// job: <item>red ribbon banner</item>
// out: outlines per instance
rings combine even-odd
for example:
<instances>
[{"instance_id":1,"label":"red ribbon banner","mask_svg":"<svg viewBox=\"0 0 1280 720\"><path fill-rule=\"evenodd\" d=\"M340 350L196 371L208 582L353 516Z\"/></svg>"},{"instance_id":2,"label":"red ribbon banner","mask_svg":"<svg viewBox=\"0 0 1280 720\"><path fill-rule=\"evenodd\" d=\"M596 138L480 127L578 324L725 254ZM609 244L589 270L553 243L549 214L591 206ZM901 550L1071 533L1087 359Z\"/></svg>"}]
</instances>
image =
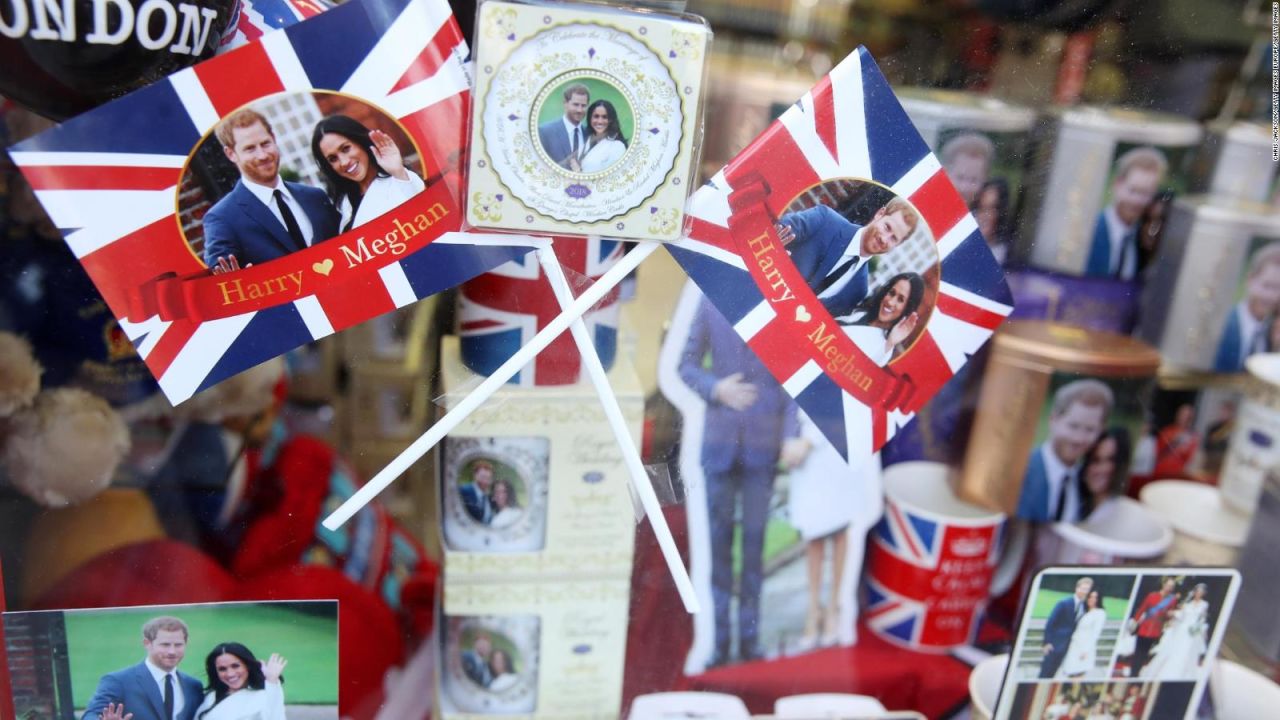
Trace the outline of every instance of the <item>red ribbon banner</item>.
<instances>
[{"instance_id":1,"label":"red ribbon banner","mask_svg":"<svg viewBox=\"0 0 1280 720\"><path fill-rule=\"evenodd\" d=\"M755 173L743 178L729 198L732 213L729 218L729 229L739 246L739 253L764 297L778 316L777 321L791 326L787 336L796 344L793 350L816 362L833 381L852 396L867 406L910 413L919 408L919 395L910 380L874 363L849 339L796 268L775 230L775 218L768 207L769 185Z\"/></svg>"},{"instance_id":2,"label":"red ribbon banner","mask_svg":"<svg viewBox=\"0 0 1280 720\"><path fill-rule=\"evenodd\" d=\"M391 211L362 226L282 258L232 272L214 275L208 270L184 276L166 272L134 288L128 293L128 319L135 323L157 315L164 321L185 320L201 322L268 308L297 300L371 274L420 250L445 233L460 229L462 217L446 182L437 182Z\"/></svg>"}]
</instances>

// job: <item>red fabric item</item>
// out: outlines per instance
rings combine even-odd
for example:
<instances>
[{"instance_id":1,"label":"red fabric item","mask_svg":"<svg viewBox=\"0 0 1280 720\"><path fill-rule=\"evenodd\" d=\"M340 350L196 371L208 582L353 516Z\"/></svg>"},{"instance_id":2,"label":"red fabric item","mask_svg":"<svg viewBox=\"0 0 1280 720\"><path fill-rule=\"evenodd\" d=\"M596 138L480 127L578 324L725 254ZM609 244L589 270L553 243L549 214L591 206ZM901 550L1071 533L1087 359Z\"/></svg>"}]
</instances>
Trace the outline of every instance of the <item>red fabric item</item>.
<instances>
[{"instance_id":1,"label":"red fabric item","mask_svg":"<svg viewBox=\"0 0 1280 720\"><path fill-rule=\"evenodd\" d=\"M1176 597L1163 595L1158 591L1153 591L1146 596L1141 604L1131 617L1140 621L1135 635L1146 638L1158 638L1162 635L1167 613L1176 607L1178 602ZM1171 599L1159 610L1154 609L1167 597Z\"/></svg>"},{"instance_id":2,"label":"red fabric item","mask_svg":"<svg viewBox=\"0 0 1280 720\"><path fill-rule=\"evenodd\" d=\"M1172 424L1159 431L1156 440L1156 464L1152 474L1158 478L1166 478L1183 474L1199 447L1199 437L1194 431Z\"/></svg>"},{"instance_id":3,"label":"red fabric item","mask_svg":"<svg viewBox=\"0 0 1280 720\"><path fill-rule=\"evenodd\" d=\"M242 583L237 592L237 599L259 601L336 599L338 603L340 680L339 691L339 712L345 719L368 720L375 716L383 698L383 680L387 670L403 661L405 642L397 617L379 598L363 589L336 570L317 566L296 566L275 570Z\"/></svg>"},{"instance_id":4,"label":"red fabric item","mask_svg":"<svg viewBox=\"0 0 1280 720\"><path fill-rule=\"evenodd\" d=\"M623 714L637 695L656 692L692 690L729 693L740 697L753 713L770 713L777 698L795 694L822 692L856 693L875 696L890 709L915 709L934 719L968 703L968 665L948 655L919 653L893 646L861 626L856 645L846 648L831 648L800 656L719 667L695 677L683 676L683 662L692 643L692 619L684 610L648 523L638 531L632 583L632 602L624 681ZM684 507L669 507L664 512L680 550L687 558L688 532Z\"/></svg>"},{"instance_id":5,"label":"red fabric item","mask_svg":"<svg viewBox=\"0 0 1280 720\"><path fill-rule=\"evenodd\" d=\"M319 521L352 494L361 481L330 445L315 437L297 436L284 441L270 464L259 469L249 481L255 493L248 499L247 528L231 564L235 576L246 579L271 570L290 567L298 563L335 568L368 591L380 597L394 611L401 612L418 637L425 636L431 626L438 566L429 559L419 542L403 529L378 502L372 502L336 531L326 531Z\"/></svg>"},{"instance_id":6,"label":"red fabric item","mask_svg":"<svg viewBox=\"0 0 1280 720\"><path fill-rule=\"evenodd\" d=\"M177 541L164 539L141 542L111 550L88 561L69 573L38 598L31 609L63 609L218 602L231 599L235 592L235 580L214 560L195 548Z\"/></svg>"}]
</instances>

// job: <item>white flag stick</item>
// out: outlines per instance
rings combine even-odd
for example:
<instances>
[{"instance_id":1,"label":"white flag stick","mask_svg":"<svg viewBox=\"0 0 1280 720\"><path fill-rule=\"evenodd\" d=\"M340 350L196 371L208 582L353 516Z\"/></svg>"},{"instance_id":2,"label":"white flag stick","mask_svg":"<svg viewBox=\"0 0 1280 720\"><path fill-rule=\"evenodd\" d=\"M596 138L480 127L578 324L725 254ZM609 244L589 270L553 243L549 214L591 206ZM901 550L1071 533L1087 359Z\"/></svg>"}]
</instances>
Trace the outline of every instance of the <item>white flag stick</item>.
<instances>
[{"instance_id":1,"label":"white flag stick","mask_svg":"<svg viewBox=\"0 0 1280 720\"><path fill-rule=\"evenodd\" d=\"M583 364L597 393L622 454L632 484L648 517L671 575L687 611L691 613L698 613L699 603L687 570L680 555L634 441L628 429L620 407L586 325L578 316L570 325L570 330L581 355ZM543 247L536 251L538 258L564 313L571 312L575 298L552 247Z\"/></svg>"},{"instance_id":2,"label":"white flag stick","mask_svg":"<svg viewBox=\"0 0 1280 720\"><path fill-rule=\"evenodd\" d=\"M322 524L329 530L337 530L445 437L566 329L572 321L578 319L617 285L646 258L661 246L656 242L641 242L580 296L571 305L534 336L532 340L499 367L433 425L324 520Z\"/></svg>"}]
</instances>

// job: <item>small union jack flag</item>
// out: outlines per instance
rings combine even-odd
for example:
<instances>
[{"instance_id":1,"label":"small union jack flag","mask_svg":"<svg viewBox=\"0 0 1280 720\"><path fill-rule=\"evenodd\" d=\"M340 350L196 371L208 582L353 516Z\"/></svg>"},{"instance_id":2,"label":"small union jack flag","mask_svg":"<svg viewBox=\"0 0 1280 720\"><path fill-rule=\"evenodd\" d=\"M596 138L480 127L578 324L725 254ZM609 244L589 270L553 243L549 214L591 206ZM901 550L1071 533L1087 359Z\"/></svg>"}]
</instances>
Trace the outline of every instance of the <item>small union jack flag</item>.
<instances>
[{"instance_id":1,"label":"small union jack flag","mask_svg":"<svg viewBox=\"0 0 1280 720\"><path fill-rule=\"evenodd\" d=\"M880 448L986 341L1011 310L1011 299L1000 269L964 203L913 126L869 54L862 48L848 57L690 199L691 226L686 238L667 244L672 254L849 464L857 466ZM782 314L750 259L746 243L751 236L782 246L772 225L793 200L821 183L846 179L871 181L908 200L921 215L935 241L940 274L936 302L923 332L907 351L886 367L877 367L855 347L845 368L865 368L864 375L842 374L816 357L807 334L812 331L813 303Z\"/></svg>"},{"instance_id":2,"label":"small union jack flag","mask_svg":"<svg viewBox=\"0 0 1280 720\"><path fill-rule=\"evenodd\" d=\"M469 281L462 286L458 311L462 358L468 367L478 373L488 375L531 340L535 334L561 313L561 307L535 256L531 254ZM581 355L571 335L564 333L536 356L535 361L520 371L511 382L523 386L562 385L578 382L581 374ZM621 258L624 246L618 241L593 237L586 240L567 238L556 246L558 260L568 269L569 278L578 276L593 283ZM616 350L619 291L615 288L583 317L604 367L611 366Z\"/></svg>"},{"instance_id":3,"label":"small union jack flag","mask_svg":"<svg viewBox=\"0 0 1280 720\"><path fill-rule=\"evenodd\" d=\"M237 4L229 25L233 30L224 37L221 44L220 53L236 48L260 38L264 34L272 30L285 28L319 14L333 7L329 0L241 0Z\"/></svg>"},{"instance_id":4,"label":"small union jack flag","mask_svg":"<svg viewBox=\"0 0 1280 720\"><path fill-rule=\"evenodd\" d=\"M318 290L292 301L216 319L139 317L132 299L138 288L166 274L182 277L206 275L205 267L188 248L175 219L176 190L189 154L223 116L246 104L277 93L328 90L359 98L393 116L422 149L424 176L441 176L436 193L456 205L459 165L470 97L466 47L446 0L354 0L301 23L280 30L98 108L15 147L12 156L170 400L176 403L223 379L295 347L414 302L530 252L528 242L496 235L479 238L452 231L372 272ZM298 255L329 247L337 239L300 251Z\"/></svg>"},{"instance_id":5,"label":"small union jack flag","mask_svg":"<svg viewBox=\"0 0 1280 720\"><path fill-rule=\"evenodd\" d=\"M913 647L947 648L971 642L988 597L992 571L996 564L1004 525L1000 523L951 524L924 517L891 501L886 503L885 514L872 533L868 556L867 599L864 614L866 624L880 635Z\"/></svg>"}]
</instances>

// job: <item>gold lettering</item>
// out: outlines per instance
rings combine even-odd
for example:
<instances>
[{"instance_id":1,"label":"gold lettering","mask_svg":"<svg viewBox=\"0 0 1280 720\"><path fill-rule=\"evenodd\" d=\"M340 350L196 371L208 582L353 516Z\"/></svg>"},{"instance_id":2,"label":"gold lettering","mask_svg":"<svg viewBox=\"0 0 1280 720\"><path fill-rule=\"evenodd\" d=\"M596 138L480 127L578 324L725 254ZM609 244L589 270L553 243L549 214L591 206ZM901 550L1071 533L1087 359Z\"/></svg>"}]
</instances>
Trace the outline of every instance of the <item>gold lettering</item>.
<instances>
[{"instance_id":1,"label":"gold lettering","mask_svg":"<svg viewBox=\"0 0 1280 720\"><path fill-rule=\"evenodd\" d=\"M362 236L356 242L357 251L353 251L345 245L341 246L342 253L347 260L349 269L353 268L367 260L372 259L372 255L370 255L368 249L365 244L365 240Z\"/></svg>"},{"instance_id":2,"label":"gold lettering","mask_svg":"<svg viewBox=\"0 0 1280 720\"><path fill-rule=\"evenodd\" d=\"M419 229L414 227L412 223L408 224L403 223L397 218L393 218L393 223L395 226L395 232L398 232L400 236L404 237L406 240L410 239L416 235ZM420 215L417 217L421 218L424 216ZM387 235L390 237L391 233Z\"/></svg>"},{"instance_id":3,"label":"gold lettering","mask_svg":"<svg viewBox=\"0 0 1280 720\"><path fill-rule=\"evenodd\" d=\"M240 280L236 279L231 283L224 282L219 282L218 286L223 295L223 305L227 305L236 302L240 302L245 299ZM228 284L233 285L232 290L239 296L239 300L232 300L228 291Z\"/></svg>"}]
</instances>

